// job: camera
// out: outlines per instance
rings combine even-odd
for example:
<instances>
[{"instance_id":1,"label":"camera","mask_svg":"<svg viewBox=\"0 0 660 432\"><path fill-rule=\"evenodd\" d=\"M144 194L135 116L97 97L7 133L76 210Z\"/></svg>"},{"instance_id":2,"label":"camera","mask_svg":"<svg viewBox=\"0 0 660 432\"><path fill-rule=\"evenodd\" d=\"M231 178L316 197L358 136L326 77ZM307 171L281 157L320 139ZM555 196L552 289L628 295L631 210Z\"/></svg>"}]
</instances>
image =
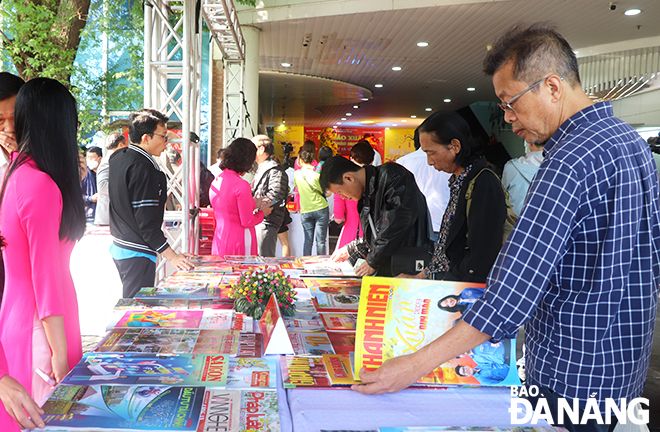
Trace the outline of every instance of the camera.
<instances>
[{"instance_id":1,"label":"camera","mask_svg":"<svg viewBox=\"0 0 660 432\"><path fill-rule=\"evenodd\" d=\"M609 7L611 11L615 11L617 7L618 6L614 3L610 3L609 6Z\"/></svg>"},{"instance_id":2,"label":"camera","mask_svg":"<svg viewBox=\"0 0 660 432\"><path fill-rule=\"evenodd\" d=\"M293 145L289 142L281 142L281 144L283 151L284 156L284 160L282 165L286 167L291 167L293 166L293 162L291 160L290 156L293 151Z\"/></svg>"}]
</instances>

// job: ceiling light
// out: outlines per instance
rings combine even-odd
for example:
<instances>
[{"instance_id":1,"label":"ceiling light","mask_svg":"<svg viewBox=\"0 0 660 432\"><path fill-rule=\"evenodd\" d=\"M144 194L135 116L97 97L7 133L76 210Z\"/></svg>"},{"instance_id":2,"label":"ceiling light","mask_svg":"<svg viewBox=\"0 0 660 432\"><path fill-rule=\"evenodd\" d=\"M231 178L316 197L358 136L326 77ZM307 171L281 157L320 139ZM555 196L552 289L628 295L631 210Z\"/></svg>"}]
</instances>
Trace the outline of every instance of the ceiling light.
<instances>
[{"instance_id":1,"label":"ceiling light","mask_svg":"<svg viewBox=\"0 0 660 432\"><path fill-rule=\"evenodd\" d=\"M335 125L333 125L333 128L337 128L337 126Z\"/></svg>"},{"instance_id":2,"label":"ceiling light","mask_svg":"<svg viewBox=\"0 0 660 432\"><path fill-rule=\"evenodd\" d=\"M443 100L446 104L447 103L451 102L451 99L447 98Z\"/></svg>"},{"instance_id":3,"label":"ceiling light","mask_svg":"<svg viewBox=\"0 0 660 432\"><path fill-rule=\"evenodd\" d=\"M341 118L342 121L344 121L348 119L344 117L345 118Z\"/></svg>"},{"instance_id":4,"label":"ceiling light","mask_svg":"<svg viewBox=\"0 0 660 432\"><path fill-rule=\"evenodd\" d=\"M400 121L403 123L408 122L406 121L408 120L404 119Z\"/></svg>"},{"instance_id":5,"label":"ceiling light","mask_svg":"<svg viewBox=\"0 0 660 432\"><path fill-rule=\"evenodd\" d=\"M639 9L630 9L626 11L625 10L624 15L628 16L632 16L640 14L642 11Z\"/></svg>"},{"instance_id":6,"label":"ceiling light","mask_svg":"<svg viewBox=\"0 0 660 432\"><path fill-rule=\"evenodd\" d=\"M291 64L289 63L284 62L280 64L282 65L281 66L286 68L291 67Z\"/></svg>"},{"instance_id":7,"label":"ceiling light","mask_svg":"<svg viewBox=\"0 0 660 432\"><path fill-rule=\"evenodd\" d=\"M382 88L383 86L383 84L375 84L374 87L378 88Z\"/></svg>"},{"instance_id":8,"label":"ceiling light","mask_svg":"<svg viewBox=\"0 0 660 432\"><path fill-rule=\"evenodd\" d=\"M285 124L285 120L283 118L282 123L283 124Z\"/></svg>"},{"instance_id":9,"label":"ceiling light","mask_svg":"<svg viewBox=\"0 0 660 432\"><path fill-rule=\"evenodd\" d=\"M469 87L468 86L467 91L474 91L477 90L473 87Z\"/></svg>"},{"instance_id":10,"label":"ceiling light","mask_svg":"<svg viewBox=\"0 0 660 432\"><path fill-rule=\"evenodd\" d=\"M360 107L358 105L354 105L353 107L354 109L358 109Z\"/></svg>"},{"instance_id":11,"label":"ceiling light","mask_svg":"<svg viewBox=\"0 0 660 432\"><path fill-rule=\"evenodd\" d=\"M346 113L346 116L350 116L353 114L351 113Z\"/></svg>"},{"instance_id":12,"label":"ceiling light","mask_svg":"<svg viewBox=\"0 0 660 432\"><path fill-rule=\"evenodd\" d=\"M418 42L417 45L419 47L427 47L429 45L428 42Z\"/></svg>"},{"instance_id":13,"label":"ceiling light","mask_svg":"<svg viewBox=\"0 0 660 432\"><path fill-rule=\"evenodd\" d=\"M360 123L365 124L372 124L375 122L373 121L363 121Z\"/></svg>"},{"instance_id":14,"label":"ceiling light","mask_svg":"<svg viewBox=\"0 0 660 432\"><path fill-rule=\"evenodd\" d=\"M335 123L338 125L339 125L343 124L340 122Z\"/></svg>"},{"instance_id":15,"label":"ceiling light","mask_svg":"<svg viewBox=\"0 0 660 432\"><path fill-rule=\"evenodd\" d=\"M390 128L388 127L384 128L387 130L390 130Z\"/></svg>"},{"instance_id":16,"label":"ceiling light","mask_svg":"<svg viewBox=\"0 0 660 432\"><path fill-rule=\"evenodd\" d=\"M397 127L395 126L399 126L396 124L392 124L392 126Z\"/></svg>"},{"instance_id":17,"label":"ceiling light","mask_svg":"<svg viewBox=\"0 0 660 432\"><path fill-rule=\"evenodd\" d=\"M425 111L430 112L432 111L432 108L425 108Z\"/></svg>"},{"instance_id":18,"label":"ceiling light","mask_svg":"<svg viewBox=\"0 0 660 432\"><path fill-rule=\"evenodd\" d=\"M392 70L395 71L400 71L401 69L401 67L397 66L392 67Z\"/></svg>"},{"instance_id":19,"label":"ceiling light","mask_svg":"<svg viewBox=\"0 0 660 432\"><path fill-rule=\"evenodd\" d=\"M415 115L411 115L411 119L412 117L413 119L418 117Z\"/></svg>"},{"instance_id":20,"label":"ceiling light","mask_svg":"<svg viewBox=\"0 0 660 432\"><path fill-rule=\"evenodd\" d=\"M367 101L370 99L368 98L361 98L362 101Z\"/></svg>"}]
</instances>

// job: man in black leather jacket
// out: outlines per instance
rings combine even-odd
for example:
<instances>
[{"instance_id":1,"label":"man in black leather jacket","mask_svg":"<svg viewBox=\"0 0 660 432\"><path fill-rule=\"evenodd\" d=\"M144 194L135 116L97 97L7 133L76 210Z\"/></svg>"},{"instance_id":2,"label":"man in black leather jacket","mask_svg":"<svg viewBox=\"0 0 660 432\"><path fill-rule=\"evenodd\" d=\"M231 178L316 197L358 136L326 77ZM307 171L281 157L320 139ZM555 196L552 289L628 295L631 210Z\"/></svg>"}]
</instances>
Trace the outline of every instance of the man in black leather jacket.
<instances>
[{"instance_id":1,"label":"man in black leather jacket","mask_svg":"<svg viewBox=\"0 0 660 432\"><path fill-rule=\"evenodd\" d=\"M425 198L419 189L412 174L402 166L395 163L386 163L378 167L368 166L361 167L341 156L335 156L324 163L320 176L320 185L323 190L339 194L342 198L357 200L364 237L359 238L333 253L333 260L344 261L350 257L355 258L361 257L366 260L356 270L357 276L364 276L376 273L380 276L392 276L391 265L391 256L399 252L402 247L417 247L432 250L432 225Z\"/></svg>"}]
</instances>

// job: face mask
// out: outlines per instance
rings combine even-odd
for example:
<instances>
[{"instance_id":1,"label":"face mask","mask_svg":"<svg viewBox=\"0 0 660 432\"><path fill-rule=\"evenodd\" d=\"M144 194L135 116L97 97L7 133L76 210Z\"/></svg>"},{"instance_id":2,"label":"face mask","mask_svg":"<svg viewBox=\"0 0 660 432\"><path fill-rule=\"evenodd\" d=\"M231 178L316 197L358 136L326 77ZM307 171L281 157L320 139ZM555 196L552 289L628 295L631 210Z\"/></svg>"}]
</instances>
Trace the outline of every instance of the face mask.
<instances>
[{"instance_id":1,"label":"face mask","mask_svg":"<svg viewBox=\"0 0 660 432\"><path fill-rule=\"evenodd\" d=\"M97 168L99 164L99 162L95 160L89 160L88 158L87 163L87 167L91 170L93 170Z\"/></svg>"}]
</instances>

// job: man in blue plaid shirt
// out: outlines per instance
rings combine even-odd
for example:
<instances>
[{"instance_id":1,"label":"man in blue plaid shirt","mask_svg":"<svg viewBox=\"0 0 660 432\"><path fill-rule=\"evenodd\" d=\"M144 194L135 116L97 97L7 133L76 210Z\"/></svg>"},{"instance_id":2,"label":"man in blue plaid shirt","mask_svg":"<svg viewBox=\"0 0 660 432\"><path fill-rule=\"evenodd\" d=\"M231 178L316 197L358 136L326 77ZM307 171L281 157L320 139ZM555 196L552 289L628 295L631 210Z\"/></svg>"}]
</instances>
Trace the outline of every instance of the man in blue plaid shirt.
<instances>
[{"instance_id":1,"label":"man in blue plaid shirt","mask_svg":"<svg viewBox=\"0 0 660 432\"><path fill-rule=\"evenodd\" d=\"M512 130L529 143L544 143L545 158L530 187L521 216L490 272L485 293L464 315L461 322L437 340L413 354L389 360L376 371L359 373L366 385L353 387L363 393L382 393L401 390L442 363L487 340L497 341L514 335L519 326L526 324L527 367L528 385L539 385L546 397L577 398L583 410L588 398L595 398L603 413L606 398L630 400L641 396L649 364L660 281L660 223L658 175L648 145L629 125L614 117L610 102L593 103L581 89L576 57L568 43L553 29L537 25L527 28L516 27L505 34L489 52L484 62L485 72L493 77L494 88ZM608 425L565 425L570 430L608 430Z\"/></svg>"}]
</instances>

